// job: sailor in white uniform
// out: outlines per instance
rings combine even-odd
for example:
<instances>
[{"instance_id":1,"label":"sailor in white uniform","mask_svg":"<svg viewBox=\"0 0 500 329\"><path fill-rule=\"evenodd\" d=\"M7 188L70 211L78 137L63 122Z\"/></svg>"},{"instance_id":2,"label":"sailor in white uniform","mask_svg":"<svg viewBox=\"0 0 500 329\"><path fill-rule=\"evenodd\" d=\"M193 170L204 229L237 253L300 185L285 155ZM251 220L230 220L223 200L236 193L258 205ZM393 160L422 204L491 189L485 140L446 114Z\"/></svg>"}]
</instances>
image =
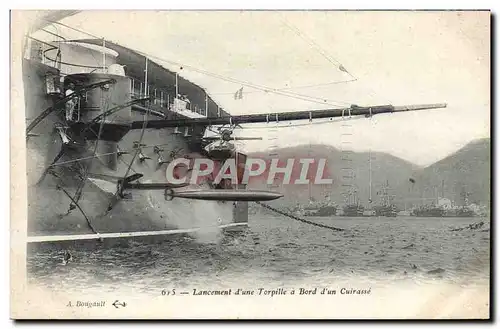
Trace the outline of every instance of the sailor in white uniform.
<instances>
[{"instance_id":1,"label":"sailor in white uniform","mask_svg":"<svg viewBox=\"0 0 500 329\"><path fill-rule=\"evenodd\" d=\"M76 97L73 97L67 101L65 105L66 107L66 121L73 121L73 115L76 104ZM73 83L70 83L67 88L65 94L66 97L69 96L74 93L74 89L75 87Z\"/></svg>"}]
</instances>

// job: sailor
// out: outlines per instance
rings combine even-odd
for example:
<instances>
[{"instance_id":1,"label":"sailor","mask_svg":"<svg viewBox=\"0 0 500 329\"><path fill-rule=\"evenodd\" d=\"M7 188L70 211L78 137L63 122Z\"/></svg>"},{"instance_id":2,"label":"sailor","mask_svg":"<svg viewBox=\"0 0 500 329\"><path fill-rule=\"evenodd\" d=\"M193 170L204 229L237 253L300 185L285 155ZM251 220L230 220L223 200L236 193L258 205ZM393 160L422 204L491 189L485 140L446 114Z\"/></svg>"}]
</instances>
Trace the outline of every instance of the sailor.
<instances>
[{"instance_id":1,"label":"sailor","mask_svg":"<svg viewBox=\"0 0 500 329\"><path fill-rule=\"evenodd\" d=\"M191 108L191 103L188 97L186 96L188 95L183 95L183 99L186 103L186 109L190 110Z\"/></svg>"},{"instance_id":2,"label":"sailor","mask_svg":"<svg viewBox=\"0 0 500 329\"><path fill-rule=\"evenodd\" d=\"M66 107L66 121L73 121L73 115L77 100L76 97L72 97L67 101L65 105ZM67 97L74 93L74 91L75 87L73 83L69 83L67 90L66 88L65 96Z\"/></svg>"}]
</instances>

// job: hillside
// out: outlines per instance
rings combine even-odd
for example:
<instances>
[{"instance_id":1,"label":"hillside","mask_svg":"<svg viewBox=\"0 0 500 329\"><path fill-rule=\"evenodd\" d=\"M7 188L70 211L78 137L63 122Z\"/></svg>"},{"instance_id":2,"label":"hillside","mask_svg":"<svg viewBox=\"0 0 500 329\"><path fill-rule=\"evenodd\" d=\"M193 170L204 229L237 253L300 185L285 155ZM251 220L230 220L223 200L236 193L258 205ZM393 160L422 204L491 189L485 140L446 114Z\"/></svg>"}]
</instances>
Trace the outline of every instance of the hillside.
<instances>
[{"instance_id":1,"label":"hillside","mask_svg":"<svg viewBox=\"0 0 500 329\"><path fill-rule=\"evenodd\" d=\"M348 187L342 186L346 181L350 181L357 190L360 200L369 200L369 153L359 153L351 152L348 156L349 161L341 151L331 146L321 145L303 145L294 147L280 149L276 151L280 159L319 158L326 158L328 177L333 179L333 185L311 185L311 192L308 185L283 185L273 189L281 192L286 196L275 203L288 206L309 201L309 192L314 199L323 200L327 194L334 202L343 203L343 194L349 191ZM372 198L375 202L377 198L376 191L380 190L387 180L391 185L403 181L407 181L415 170L420 169L415 165L394 156L383 153L372 153ZM342 175L347 172L341 168L352 168L355 176L352 180L343 180ZM265 183L253 181L250 187L255 188L269 188ZM248 156L266 159L270 158L267 153L253 153Z\"/></svg>"},{"instance_id":2,"label":"hillside","mask_svg":"<svg viewBox=\"0 0 500 329\"><path fill-rule=\"evenodd\" d=\"M372 153L372 199L375 204L380 200L378 193L387 181L390 187L389 193L395 196L394 202L401 208L422 202L422 198L428 198L425 202L431 202L435 199L437 194L453 200L460 201L465 190L469 194L469 201L485 204L490 202L490 139L481 139L467 145L463 148L434 164L425 168L419 167L409 162L386 153ZM317 200L323 200L327 194L334 201L338 203L344 203L343 194L348 191L348 187L343 186L343 168L348 167L354 169L354 177L351 181L353 186L357 189L359 197L362 203L367 207L369 196L369 152L351 152L348 157L351 161L346 161L341 151L331 146L323 145L304 145L280 149L275 152L280 159L319 158L325 158L327 162L327 172L333 180L333 185L312 185L310 190L308 185L285 185L270 187L261 181L252 181L250 187L276 190L286 195L275 203L284 206L291 206L297 203L307 203L311 197ZM249 156L270 159L269 153L251 153Z\"/></svg>"},{"instance_id":3,"label":"hillside","mask_svg":"<svg viewBox=\"0 0 500 329\"><path fill-rule=\"evenodd\" d=\"M487 204L490 202L490 180L491 178L490 139L481 139L468 144L456 152L415 174L413 190L412 196L435 197L436 194L458 202L463 201L463 194L467 192L469 201L476 203Z\"/></svg>"}]
</instances>

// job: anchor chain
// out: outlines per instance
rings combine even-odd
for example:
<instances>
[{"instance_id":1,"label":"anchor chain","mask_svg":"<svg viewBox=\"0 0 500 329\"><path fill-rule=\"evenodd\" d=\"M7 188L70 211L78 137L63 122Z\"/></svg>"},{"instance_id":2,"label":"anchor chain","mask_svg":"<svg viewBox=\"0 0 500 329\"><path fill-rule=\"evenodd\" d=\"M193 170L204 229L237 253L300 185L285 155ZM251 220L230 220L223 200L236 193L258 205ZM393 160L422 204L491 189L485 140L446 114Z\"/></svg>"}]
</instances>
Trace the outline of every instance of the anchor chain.
<instances>
[{"instance_id":1,"label":"anchor chain","mask_svg":"<svg viewBox=\"0 0 500 329\"><path fill-rule=\"evenodd\" d=\"M306 220L291 214L285 212L258 201L255 202L265 208L289 218L308 224L336 231L344 231L344 229L326 225Z\"/></svg>"}]
</instances>

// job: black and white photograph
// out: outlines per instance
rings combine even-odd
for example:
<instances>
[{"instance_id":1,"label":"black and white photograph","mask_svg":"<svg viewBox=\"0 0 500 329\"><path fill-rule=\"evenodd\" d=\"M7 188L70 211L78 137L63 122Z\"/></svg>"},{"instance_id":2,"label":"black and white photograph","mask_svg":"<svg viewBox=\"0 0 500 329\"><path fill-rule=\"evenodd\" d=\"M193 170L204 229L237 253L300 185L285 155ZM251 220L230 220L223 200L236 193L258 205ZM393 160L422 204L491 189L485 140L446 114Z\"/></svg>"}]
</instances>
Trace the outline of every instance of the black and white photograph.
<instances>
[{"instance_id":1,"label":"black and white photograph","mask_svg":"<svg viewBox=\"0 0 500 329\"><path fill-rule=\"evenodd\" d=\"M242 10L12 10L11 15L11 147L19 151L11 159L11 318L20 319L490 319L491 188L490 95L491 12L484 10L440 11Z\"/></svg>"}]
</instances>

